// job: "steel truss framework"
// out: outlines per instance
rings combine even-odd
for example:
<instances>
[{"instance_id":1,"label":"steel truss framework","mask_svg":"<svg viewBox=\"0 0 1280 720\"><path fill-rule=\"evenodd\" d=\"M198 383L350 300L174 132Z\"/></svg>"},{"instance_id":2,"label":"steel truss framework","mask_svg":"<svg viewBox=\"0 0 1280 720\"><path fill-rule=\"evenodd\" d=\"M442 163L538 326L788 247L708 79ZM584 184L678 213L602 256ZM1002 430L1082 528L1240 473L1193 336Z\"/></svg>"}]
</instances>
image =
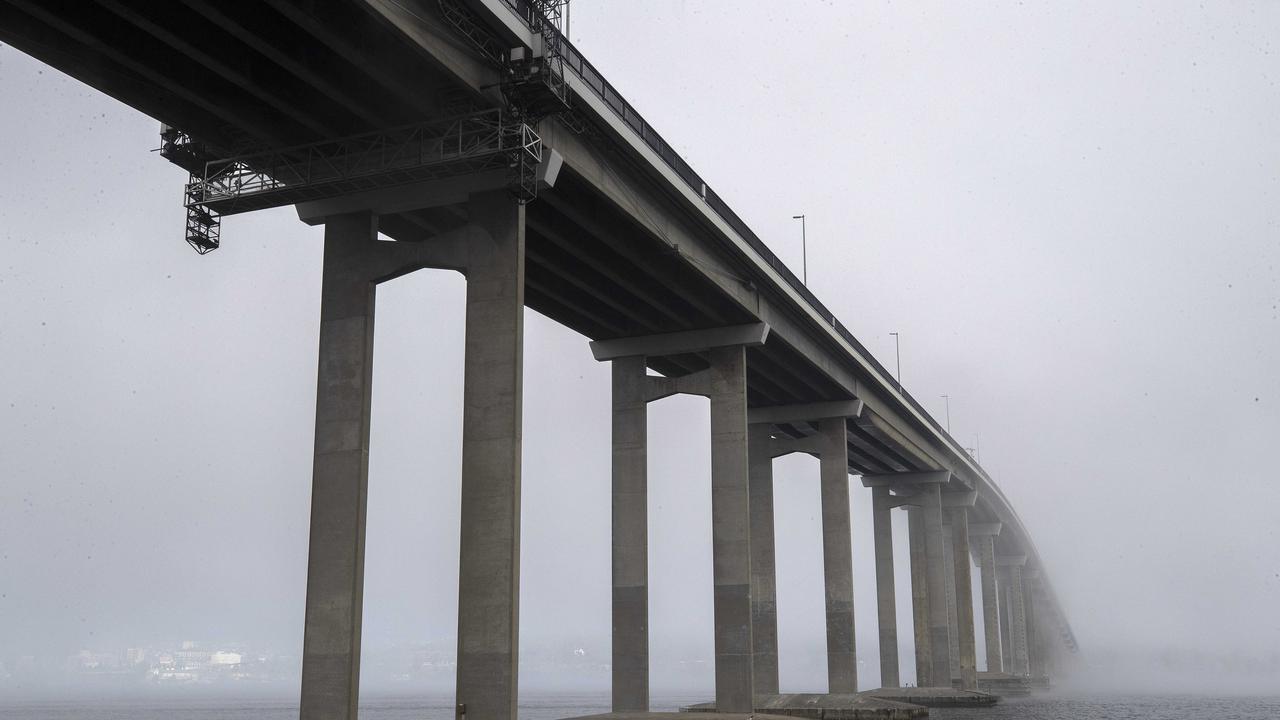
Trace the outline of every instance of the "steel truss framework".
<instances>
[{"instance_id":1,"label":"steel truss framework","mask_svg":"<svg viewBox=\"0 0 1280 720\"><path fill-rule=\"evenodd\" d=\"M199 207L219 215L229 215L369 190L506 168L511 189L521 203L531 201L537 195L537 169L542 157L541 138L526 124L509 118L501 110L489 110L449 119L207 162L203 176L193 177L187 188L187 208Z\"/></svg>"}]
</instances>

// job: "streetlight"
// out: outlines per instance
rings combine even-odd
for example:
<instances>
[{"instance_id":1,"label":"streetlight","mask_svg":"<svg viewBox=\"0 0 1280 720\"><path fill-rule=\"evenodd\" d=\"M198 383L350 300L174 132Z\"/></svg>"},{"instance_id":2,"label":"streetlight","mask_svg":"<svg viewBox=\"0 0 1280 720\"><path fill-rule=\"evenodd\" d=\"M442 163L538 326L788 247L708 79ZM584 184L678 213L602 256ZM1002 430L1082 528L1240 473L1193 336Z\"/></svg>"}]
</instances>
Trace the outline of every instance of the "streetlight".
<instances>
[{"instance_id":1,"label":"streetlight","mask_svg":"<svg viewBox=\"0 0 1280 720\"><path fill-rule=\"evenodd\" d=\"M807 287L807 249L806 226L805 222L806 218L806 214L794 215L792 219L797 219L801 220L802 226L802 282Z\"/></svg>"},{"instance_id":2,"label":"streetlight","mask_svg":"<svg viewBox=\"0 0 1280 720\"><path fill-rule=\"evenodd\" d=\"M898 332L888 333L895 338L895 351L897 367L897 381L899 392L902 392L901 370L900 351L900 337Z\"/></svg>"},{"instance_id":3,"label":"streetlight","mask_svg":"<svg viewBox=\"0 0 1280 720\"><path fill-rule=\"evenodd\" d=\"M946 404L946 429L949 435L951 431L950 429L949 406L949 395L943 394L941 397L943 398Z\"/></svg>"}]
</instances>

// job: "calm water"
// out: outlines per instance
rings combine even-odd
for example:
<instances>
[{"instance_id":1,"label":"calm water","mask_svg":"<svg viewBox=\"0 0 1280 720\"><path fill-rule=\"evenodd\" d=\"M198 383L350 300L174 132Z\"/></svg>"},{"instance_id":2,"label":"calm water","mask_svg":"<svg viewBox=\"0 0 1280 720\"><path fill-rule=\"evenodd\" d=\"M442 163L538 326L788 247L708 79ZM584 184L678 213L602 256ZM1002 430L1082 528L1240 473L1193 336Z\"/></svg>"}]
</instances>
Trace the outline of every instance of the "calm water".
<instances>
[{"instance_id":1,"label":"calm water","mask_svg":"<svg viewBox=\"0 0 1280 720\"><path fill-rule=\"evenodd\" d=\"M1205 718L1215 720L1280 720L1280 697L1256 698L1081 696L1040 696L1010 699L989 710L932 710L930 717L943 720L1185 720ZM177 700L179 699L133 701L0 703L0 717L4 720L297 720L296 704L282 701ZM453 720L453 708L448 698L420 698L416 699L373 699L361 704L361 720ZM520 720L551 720L608 711L608 695L604 694L529 697L521 705ZM702 696L653 698L654 710L670 709L707 699Z\"/></svg>"}]
</instances>

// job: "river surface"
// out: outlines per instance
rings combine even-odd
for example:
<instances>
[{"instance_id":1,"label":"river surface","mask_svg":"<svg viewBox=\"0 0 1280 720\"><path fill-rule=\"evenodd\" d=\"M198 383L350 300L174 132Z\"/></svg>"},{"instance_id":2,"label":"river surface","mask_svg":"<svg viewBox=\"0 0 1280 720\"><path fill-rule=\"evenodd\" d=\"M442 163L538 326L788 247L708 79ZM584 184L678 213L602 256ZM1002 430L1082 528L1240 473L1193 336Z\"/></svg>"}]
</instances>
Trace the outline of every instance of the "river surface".
<instances>
[{"instance_id":1,"label":"river surface","mask_svg":"<svg viewBox=\"0 0 1280 720\"><path fill-rule=\"evenodd\" d=\"M1049 695L1005 700L995 708L979 710L931 710L930 718L945 720L1199 720L1280 720L1280 697L1230 697L1083 695ZM0 720L297 720L297 703L287 701L210 699L190 700L172 698L161 700L57 701L19 702L0 700ZM453 707L448 697L369 699L361 704L361 720L453 720ZM608 694L535 695L521 701L520 720L554 720L608 711ZM653 710L669 710L708 699L703 695L653 697Z\"/></svg>"}]
</instances>

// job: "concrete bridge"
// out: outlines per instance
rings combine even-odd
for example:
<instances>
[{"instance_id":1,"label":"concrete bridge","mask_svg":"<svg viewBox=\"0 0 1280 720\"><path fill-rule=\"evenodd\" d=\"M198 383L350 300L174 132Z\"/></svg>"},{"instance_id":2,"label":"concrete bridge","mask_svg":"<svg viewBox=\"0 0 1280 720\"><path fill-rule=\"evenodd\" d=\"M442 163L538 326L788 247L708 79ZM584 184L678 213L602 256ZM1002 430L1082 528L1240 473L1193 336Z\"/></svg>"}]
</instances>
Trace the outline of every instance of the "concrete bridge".
<instances>
[{"instance_id":1,"label":"concrete bridge","mask_svg":"<svg viewBox=\"0 0 1280 720\"><path fill-rule=\"evenodd\" d=\"M1023 678L1044 682L1075 641L1027 527L985 470L918 404L556 27L557 3L522 0L270 0L262 3L0 0L0 39L164 123L164 156L189 170L187 240L201 253L220 246L219 216L292 204L303 222L324 225L324 261L301 714L307 720L355 718L357 710L375 293L377 283L424 268L454 269L467 280L457 684L458 712L473 720L515 717L517 693L523 311L526 305L582 334L613 372L613 704L616 712L649 710L646 416L647 404L680 392L709 397L715 621L715 709L743 713L778 692L771 459L794 451L820 457L829 693L857 692L849 493L873 494L881 676L886 689L899 686L897 602L912 603L918 685L971 690ZM911 588L895 588L890 515L905 508L910 528ZM971 555L980 570L982 607L970 603ZM986 645L986 673L976 667L978 642ZM982 612L985 637L975 638L976 612Z\"/></svg>"}]
</instances>

